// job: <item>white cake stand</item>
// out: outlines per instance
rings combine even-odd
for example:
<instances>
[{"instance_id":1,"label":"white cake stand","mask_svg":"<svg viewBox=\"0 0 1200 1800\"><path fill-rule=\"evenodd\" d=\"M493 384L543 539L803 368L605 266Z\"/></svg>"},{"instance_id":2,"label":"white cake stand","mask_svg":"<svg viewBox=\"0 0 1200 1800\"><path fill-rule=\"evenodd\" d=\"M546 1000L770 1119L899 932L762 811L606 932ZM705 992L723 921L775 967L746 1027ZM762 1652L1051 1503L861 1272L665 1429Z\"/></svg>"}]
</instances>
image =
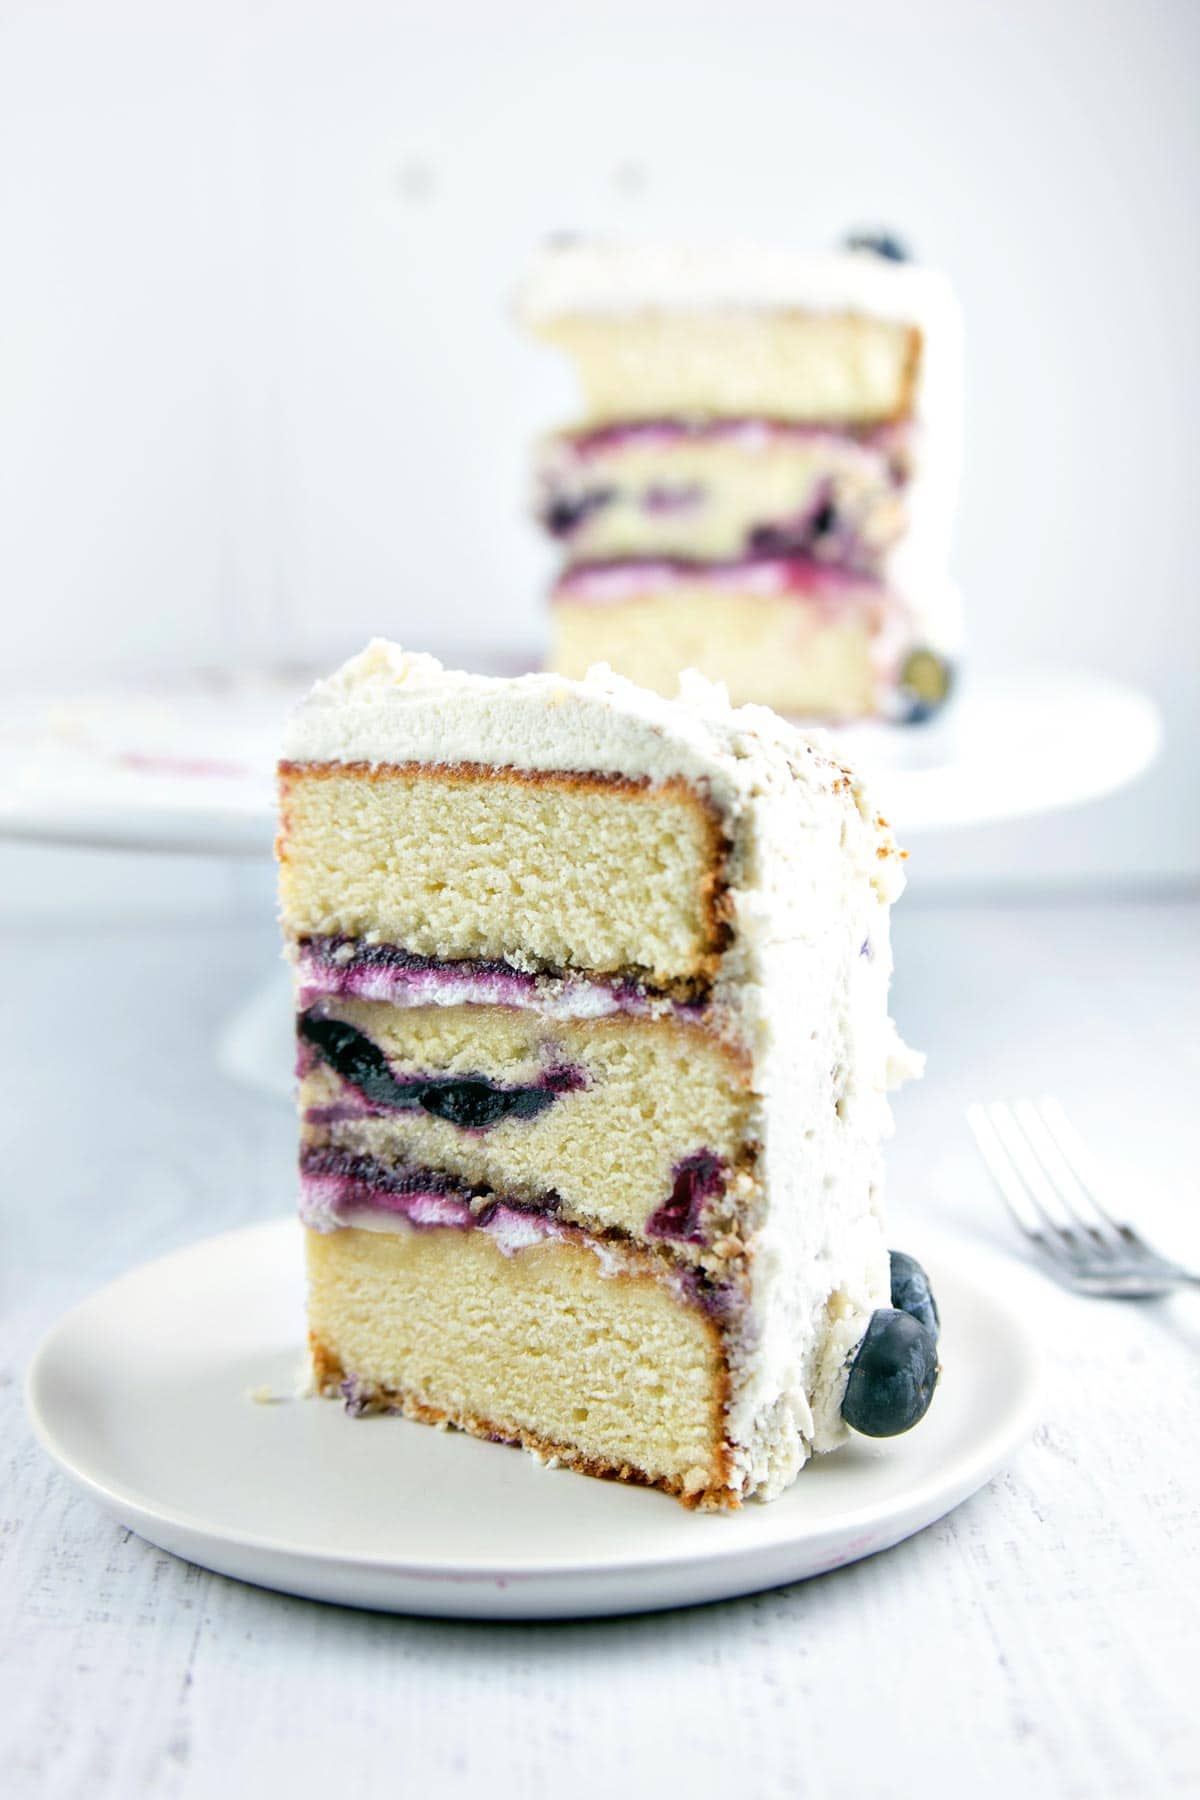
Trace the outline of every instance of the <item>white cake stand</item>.
<instances>
[{"instance_id":1,"label":"white cake stand","mask_svg":"<svg viewBox=\"0 0 1200 1800\"><path fill-rule=\"evenodd\" d=\"M152 693L129 691L8 704L0 734L0 837L64 844L266 858L273 840L273 767L282 716L307 685L306 677L263 677L160 684ZM878 804L902 836L1035 814L1102 796L1132 781L1153 761L1161 741L1160 715L1147 695L1102 677L1028 670L1007 677L972 675L940 719L918 726L857 725L832 732L837 750L867 777ZM513 659L475 654L474 666L498 666Z\"/></svg>"},{"instance_id":2,"label":"white cake stand","mask_svg":"<svg viewBox=\"0 0 1200 1800\"><path fill-rule=\"evenodd\" d=\"M215 680L160 687L152 696L131 691L24 704L9 711L0 738L0 836L48 843L267 858L275 834L273 766L283 715L308 684L298 676ZM838 750L868 778L877 803L904 840L931 831L1026 816L1100 797L1132 781L1153 762L1162 737L1155 703L1134 689L1094 676L1036 671L1003 677L973 676L939 719L919 726L858 725L831 733ZM294 1028L283 970L230 1019L216 1052L225 1074L283 1097L290 1095ZM512 657L474 655L473 666L514 668Z\"/></svg>"}]
</instances>

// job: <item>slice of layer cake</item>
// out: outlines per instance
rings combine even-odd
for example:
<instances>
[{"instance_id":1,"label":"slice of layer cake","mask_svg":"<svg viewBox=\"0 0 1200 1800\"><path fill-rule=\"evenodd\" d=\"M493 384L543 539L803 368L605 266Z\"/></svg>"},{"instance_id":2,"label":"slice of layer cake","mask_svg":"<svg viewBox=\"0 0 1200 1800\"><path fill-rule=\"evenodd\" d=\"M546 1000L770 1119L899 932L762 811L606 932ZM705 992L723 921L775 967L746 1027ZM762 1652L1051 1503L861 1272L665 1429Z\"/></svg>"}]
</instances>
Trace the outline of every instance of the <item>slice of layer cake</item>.
<instances>
[{"instance_id":1,"label":"slice of layer cake","mask_svg":"<svg viewBox=\"0 0 1200 1800\"><path fill-rule=\"evenodd\" d=\"M765 701L800 717L925 716L945 695L959 628L948 562L959 458L962 336L956 305L945 278L902 261L890 239L832 256L742 244L709 251L573 242L545 251L526 284L521 307L529 328L572 358L587 407L583 422L548 439L538 458L538 517L564 548L567 566L553 593L550 667L577 677L599 656L632 678L668 694L686 665L726 681L735 700Z\"/></svg>"},{"instance_id":2,"label":"slice of layer cake","mask_svg":"<svg viewBox=\"0 0 1200 1800\"><path fill-rule=\"evenodd\" d=\"M835 1447L852 1419L869 1431L904 1429L925 1409L937 1367L933 1339L893 1298L881 1220L881 1147L890 1123L885 1087L902 1059L887 1015L889 903L902 886L899 852L850 774L764 708L736 711L696 676L671 703L598 670L579 683L541 675L509 681L458 674L379 641L315 690L290 720L281 770L280 904L296 977L303 1220L308 1244L310 1337L317 1385L357 1410L388 1409L519 1444L588 1472L661 1487L692 1505L724 1507L781 1492L811 1453Z\"/></svg>"}]
</instances>

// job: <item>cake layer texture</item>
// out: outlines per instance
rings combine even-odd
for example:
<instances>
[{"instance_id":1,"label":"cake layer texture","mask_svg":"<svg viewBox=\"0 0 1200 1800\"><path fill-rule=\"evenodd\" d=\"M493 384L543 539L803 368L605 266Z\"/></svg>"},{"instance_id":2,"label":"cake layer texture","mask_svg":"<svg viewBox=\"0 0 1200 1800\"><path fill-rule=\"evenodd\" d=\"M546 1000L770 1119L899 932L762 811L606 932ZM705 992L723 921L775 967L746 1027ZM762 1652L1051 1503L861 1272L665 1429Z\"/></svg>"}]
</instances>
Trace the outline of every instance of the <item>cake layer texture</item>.
<instances>
[{"instance_id":1,"label":"cake layer texture","mask_svg":"<svg viewBox=\"0 0 1200 1800\"><path fill-rule=\"evenodd\" d=\"M723 940L722 835L718 819L702 795L678 780L651 787L646 778L463 765L309 763L288 763L281 773L281 901L285 925L298 936L365 938L398 944L419 955L442 959L505 959L526 970L577 969L636 977L669 989L708 982Z\"/></svg>"},{"instance_id":2,"label":"cake layer texture","mask_svg":"<svg viewBox=\"0 0 1200 1800\"><path fill-rule=\"evenodd\" d=\"M305 1143L362 1153L391 1165L431 1167L528 1204L541 1205L552 1187L556 1217L714 1259L733 1254L738 1232L756 1225L751 1070L740 1048L695 1023L624 1016L558 1021L503 1005L398 1008L382 1002L319 1000L300 1016L299 1102Z\"/></svg>"},{"instance_id":3,"label":"cake layer texture","mask_svg":"<svg viewBox=\"0 0 1200 1800\"><path fill-rule=\"evenodd\" d=\"M565 1237L536 1239L506 1252L488 1231L401 1227L308 1232L309 1323L317 1383L326 1391L341 1392L354 1408L390 1407L431 1422L445 1421L484 1437L511 1440L588 1472L661 1487L693 1505L718 1506L736 1503L724 1422L728 1377L718 1323L665 1264Z\"/></svg>"},{"instance_id":4,"label":"cake layer texture","mask_svg":"<svg viewBox=\"0 0 1200 1800\"><path fill-rule=\"evenodd\" d=\"M540 326L540 335L573 360L584 396L586 420L593 423L685 416L769 416L784 420L825 424L871 424L908 418L913 410L921 349L921 335L915 327L894 321L843 315L818 316L803 311L666 313L647 310L618 317L568 316Z\"/></svg>"},{"instance_id":5,"label":"cake layer texture","mask_svg":"<svg viewBox=\"0 0 1200 1800\"><path fill-rule=\"evenodd\" d=\"M538 517L562 544L570 562L663 558L726 560L757 554L802 555L843 568L874 571L905 528L903 490L908 464L908 434L900 427L860 433L784 425L770 420L724 420L712 422L666 421L557 434L544 443L537 465Z\"/></svg>"},{"instance_id":6,"label":"cake layer texture","mask_svg":"<svg viewBox=\"0 0 1200 1800\"><path fill-rule=\"evenodd\" d=\"M563 675L578 677L604 655L621 675L661 693L673 691L681 668L692 668L725 684L735 705L754 698L787 715L838 721L885 712L913 630L906 608L878 582L788 562L760 561L720 565L636 563L576 568L560 581L553 594L549 664Z\"/></svg>"},{"instance_id":7,"label":"cake layer texture","mask_svg":"<svg viewBox=\"0 0 1200 1800\"><path fill-rule=\"evenodd\" d=\"M953 424L961 395L960 316L950 283L937 271L860 252L814 254L783 245L739 240L710 245L578 240L548 246L535 261L520 292L519 311L526 328L560 346L576 362L592 423L678 416L758 416L829 425L890 420L915 414Z\"/></svg>"}]
</instances>

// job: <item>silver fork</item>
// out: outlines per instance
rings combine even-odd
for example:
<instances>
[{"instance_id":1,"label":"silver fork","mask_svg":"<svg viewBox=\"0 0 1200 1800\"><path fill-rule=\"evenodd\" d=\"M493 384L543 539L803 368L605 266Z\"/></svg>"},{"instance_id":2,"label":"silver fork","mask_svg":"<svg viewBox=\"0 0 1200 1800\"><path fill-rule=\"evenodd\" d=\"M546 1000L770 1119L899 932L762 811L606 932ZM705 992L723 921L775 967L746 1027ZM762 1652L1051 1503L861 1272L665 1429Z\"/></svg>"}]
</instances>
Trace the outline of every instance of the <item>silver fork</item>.
<instances>
[{"instance_id":1,"label":"silver fork","mask_svg":"<svg viewBox=\"0 0 1200 1800\"><path fill-rule=\"evenodd\" d=\"M1113 1218L1097 1197L1098 1182L1091 1157L1057 1101L1047 1098L967 1107L967 1121L989 1171L1018 1226L1055 1278L1076 1291L1095 1296L1135 1299L1159 1298L1184 1283L1200 1285L1200 1275L1155 1252L1128 1223Z\"/></svg>"}]
</instances>

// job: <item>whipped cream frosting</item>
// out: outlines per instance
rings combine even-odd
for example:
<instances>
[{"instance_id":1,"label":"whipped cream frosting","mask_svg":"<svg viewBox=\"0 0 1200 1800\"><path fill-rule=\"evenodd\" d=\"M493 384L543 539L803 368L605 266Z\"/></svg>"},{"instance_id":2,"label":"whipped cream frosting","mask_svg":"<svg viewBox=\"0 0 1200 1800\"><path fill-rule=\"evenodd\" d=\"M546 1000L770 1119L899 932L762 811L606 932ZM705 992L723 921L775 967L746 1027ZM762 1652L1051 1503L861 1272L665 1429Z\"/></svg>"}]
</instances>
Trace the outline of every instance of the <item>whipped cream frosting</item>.
<instances>
[{"instance_id":1,"label":"whipped cream frosting","mask_svg":"<svg viewBox=\"0 0 1200 1800\"><path fill-rule=\"evenodd\" d=\"M448 670L433 656L411 653L384 639L374 639L330 677L317 682L286 722L281 753L290 762L477 764L546 771L614 773L659 784L678 778L697 784L730 817L761 797L788 795L800 808L831 804L841 814L851 793L864 820L873 816L858 781L831 757L822 733L801 731L764 706L731 707L725 688L689 670L681 676L678 697L672 701L639 687L599 664L580 681L540 672L508 679ZM889 837L888 859L899 884L899 869Z\"/></svg>"},{"instance_id":2,"label":"whipped cream frosting","mask_svg":"<svg viewBox=\"0 0 1200 1800\"><path fill-rule=\"evenodd\" d=\"M955 306L952 288L944 274L912 263L893 261L865 251L815 252L792 246L743 240L710 244L586 240L547 245L539 252L518 294L519 316L532 327L569 315L629 313L646 310L780 309L795 308L832 313L855 313L936 330Z\"/></svg>"}]
</instances>

